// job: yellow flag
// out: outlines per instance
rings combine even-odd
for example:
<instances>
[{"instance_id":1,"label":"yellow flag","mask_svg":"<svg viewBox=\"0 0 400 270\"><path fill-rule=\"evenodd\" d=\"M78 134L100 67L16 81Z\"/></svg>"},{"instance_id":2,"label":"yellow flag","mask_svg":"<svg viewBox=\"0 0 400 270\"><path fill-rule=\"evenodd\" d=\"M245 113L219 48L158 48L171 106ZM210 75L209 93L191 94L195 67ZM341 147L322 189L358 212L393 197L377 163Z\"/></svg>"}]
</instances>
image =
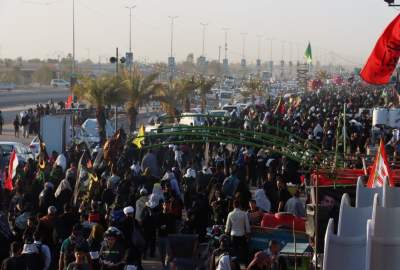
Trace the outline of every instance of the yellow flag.
<instances>
[{"instance_id":1,"label":"yellow flag","mask_svg":"<svg viewBox=\"0 0 400 270\"><path fill-rule=\"evenodd\" d=\"M139 129L138 135L137 136L133 141L132 143L135 144L140 150L143 147L142 142L144 142L145 138L144 135L145 137L145 130L144 125L141 125L141 127Z\"/></svg>"}]
</instances>

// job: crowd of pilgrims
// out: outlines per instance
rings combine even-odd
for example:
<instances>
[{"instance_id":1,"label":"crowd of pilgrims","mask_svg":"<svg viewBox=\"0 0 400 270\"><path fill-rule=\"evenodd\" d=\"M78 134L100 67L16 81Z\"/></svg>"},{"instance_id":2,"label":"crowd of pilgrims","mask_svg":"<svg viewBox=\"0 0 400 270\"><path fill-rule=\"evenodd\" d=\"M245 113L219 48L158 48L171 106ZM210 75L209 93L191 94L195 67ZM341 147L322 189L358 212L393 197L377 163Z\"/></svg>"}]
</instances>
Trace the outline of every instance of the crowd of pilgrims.
<instances>
[{"instance_id":1,"label":"crowd of pilgrims","mask_svg":"<svg viewBox=\"0 0 400 270\"><path fill-rule=\"evenodd\" d=\"M91 152L82 145L72 145L63 153L40 154L42 160L29 160L18 167L12 191L0 189L0 257L2 270L19 269L41 270L54 269L116 269L142 269L142 260L149 258L160 261L160 269L179 269L174 253L169 244L169 236L176 233L197 234L200 242L208 242L207 228L216 225L223 225L224 231L215 250L210 254L209 268L215 270L238 269L238 263L245 264L248 270L267 269L286 269L286 261L279 254L280 244L274 240L266 244L266 250L249 255L248 242L252 226L259 226L264 213L288 212L300 217L305 217L305 200L300 199L303 181L310 175L302 175L300 164L273 151L246 146L211 143L209 149L209 160L205 165L205 145L197 144L168 145L151 150L138 150L120 129L116 140L124 142L108 152L111 157L105 158L107 149ZM231 120L209 120L206 125L219 125L263 131L265 124L272 125L296 134L328 150L334 150L338 117L346 103L347 112L355 116L347 118L350 137L349 155L356 157L366 153L367 145L371 144L371 117L367 114L356 115L360 108L389 105L391 92L371 89L354 84L351 88L345 87L302 94L291 98L272 101L268 100L264 106L255 106L233 115ZM289 182L297 185L295 192L289 193L287 186ZM391 135L383 131L379 134L389 140ZM353 125L350 120L354 120L359 124Z\"/></svg>"}]
</instances>

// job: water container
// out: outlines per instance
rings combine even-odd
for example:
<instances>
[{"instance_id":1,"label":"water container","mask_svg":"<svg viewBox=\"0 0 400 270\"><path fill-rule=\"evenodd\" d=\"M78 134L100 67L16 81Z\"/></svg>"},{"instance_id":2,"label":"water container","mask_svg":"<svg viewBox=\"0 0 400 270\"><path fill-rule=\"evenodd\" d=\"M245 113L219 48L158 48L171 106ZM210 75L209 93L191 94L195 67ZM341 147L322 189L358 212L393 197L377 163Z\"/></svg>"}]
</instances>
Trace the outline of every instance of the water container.
<instances>
[{"instance_id":1,"label":"water container","mask_svg":"<svg viewBox=\"0 0 400 270\"><path fill-rule=\"evenodd\" d=\"M388 125L389 123L389 110L384 108L374 108L373 113L372 124L373 126L382 125Z\"/></svg>"},{"instance_id":2,"label":"water container","mask_svg":"<svg viewBox=\"0 0 400 270\"><path fill-rule=\"evenodd\" d=\"M391 108L393 109L389 109L389 115L388 113L389 123L388 125L393 128L400 128L400 108Z\"/></svg>"}]
</instances>

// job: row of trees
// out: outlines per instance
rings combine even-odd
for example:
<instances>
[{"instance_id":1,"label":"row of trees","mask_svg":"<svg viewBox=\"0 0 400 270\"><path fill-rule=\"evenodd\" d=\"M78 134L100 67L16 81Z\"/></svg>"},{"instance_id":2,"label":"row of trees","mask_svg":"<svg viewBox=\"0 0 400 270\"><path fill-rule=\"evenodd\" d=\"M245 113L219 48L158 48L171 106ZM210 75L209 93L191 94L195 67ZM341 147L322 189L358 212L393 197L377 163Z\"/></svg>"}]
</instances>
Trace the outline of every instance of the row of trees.
<instances>
[{"instance_id":1,"label":"row of trees","mask_svg":"<svg viewBox=\"0 0 400 270\"><path fill-rule=\"evenodd\" d=\"M153 101L159 101L164 111L170 115L175 116L177 108L181 108L185 111L190 111L191 99L196 92L200 96L202 113L204 112L207 104L206 94L210 92L211 89L216 82L216 78L207 78L203 76L195 76L162 83L158 81L159 73L154 73L146 76L136 70L131 73L124 71L118 76L105 75L98 77L85 77L81 79L79 84L76 85L73 90L78 99L85 101L96 108L96 115L99 131L100 140L103 144L106 139L105 124L106 126L106 118L105 107L112 105L124 105L128 117L130 133L134 132L136 128L136 120L139 112L139 108Z\"/></svg>"}]
</instances>

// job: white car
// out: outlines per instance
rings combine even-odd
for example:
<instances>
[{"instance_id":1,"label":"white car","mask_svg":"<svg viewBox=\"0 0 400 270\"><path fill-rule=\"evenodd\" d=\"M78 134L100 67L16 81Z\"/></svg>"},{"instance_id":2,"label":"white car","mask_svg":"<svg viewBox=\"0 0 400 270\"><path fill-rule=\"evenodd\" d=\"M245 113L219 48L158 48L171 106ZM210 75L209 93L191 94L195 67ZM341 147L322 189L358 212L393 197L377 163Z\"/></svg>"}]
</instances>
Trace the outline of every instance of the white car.
<instances>
[{"instance_id":1,"label":"white car","mask_svg":"<svg viewBox=\"0 0 400 270\"><path fill-rule=\"evenodd\" d=\"M67 81L60 79L52 79L50 85L55 88L58 87L70 87L70 83Z\"/></svg>"},{"instance_id":2,"label":"white car","mask_svg":"<svg viewBox=\"0 0 400 270\"><path fill-rule=\"evenodd\" d=\"M35 157L35 158L39 155L40 149L40 143L39 138L37 135L31 142L29 146L30 150L31 150Z\"/></svg>"},{"instance_id":3,"label":"white car","mask_svg":"<svg viewBox=\"0 0 400 270\"><path fill-rule=\"evenodd\" d=\"M8 165L9 160L11 152L14 150L16 150L17 157L19 162L26 162L30 158L34 159L35 158L33 153L32 152L28 147L23 144L18 142L0 141L0 153L2 153L2 155L1 159L3 163L3 165Z\"/></svg>"},{"instance_id":4,"label":"white car","mask_svg":"<svg viewBox=\"0 0 400 270\"><path fill-rule=\"evenodd\" d=\"M81 130L80 128L78 132L78 136L81 140L86 142L91 148L93 148L98 144L99 144L100 140L98 132L97 119L93 118L89 118L85 120L85 121L81 126ZM115 129L114 128L109 120L107 120L106 123L106 137L109 138L115 133Z\"/></svg>"}]
</instances>

